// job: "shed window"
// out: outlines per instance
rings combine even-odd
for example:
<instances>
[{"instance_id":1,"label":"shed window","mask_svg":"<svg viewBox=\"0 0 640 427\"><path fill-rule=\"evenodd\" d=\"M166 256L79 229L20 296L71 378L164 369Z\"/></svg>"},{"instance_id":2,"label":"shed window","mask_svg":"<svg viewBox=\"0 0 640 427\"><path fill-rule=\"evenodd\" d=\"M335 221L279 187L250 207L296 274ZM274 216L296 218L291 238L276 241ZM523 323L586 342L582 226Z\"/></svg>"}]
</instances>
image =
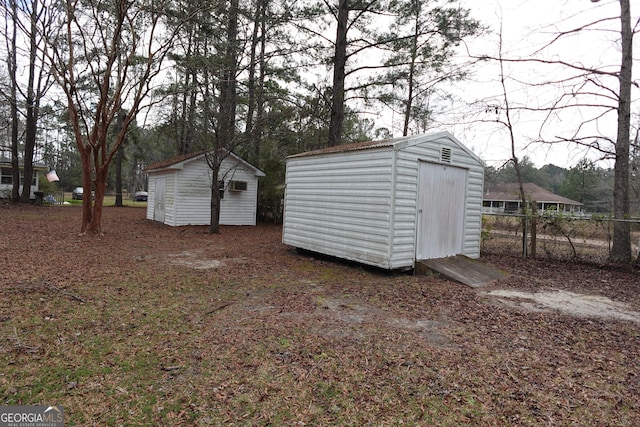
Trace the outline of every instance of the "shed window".
<instances>
[{"instance_id":1,"label":"shed window","mask_svg":"<svg viewBox=\"0 0 640 427\"><path fill-rule=\"evenodd\" d=\"M12 169L8 168L2 168L1 171L1 184L12 184L13 182Z\"/></svg>"},{"instance_id":2,"label":"shed window","mask_svg":"<svg viewBox=\"0 0 640 427\"><path fill-rule=\"evenodd\" d=\"M447 147L443 147L441 150L441 161L445 163L451 163L451 149Z\"/></svg>"},{"instance_id":3,"label":"shed window","mask_svg":"<svg viewBox=\"0 0 640 427\"><path fill-rule=\"evenodd\" d=\"M4 184L9 185L13 184L13 173L12 168L1 168L0 175L0 184ZM30 186L36 186L36 181L37 173L34 169ZM24 171L20 169L20 185L22 185L24 180Z\"/></svg>"}]
</instances>

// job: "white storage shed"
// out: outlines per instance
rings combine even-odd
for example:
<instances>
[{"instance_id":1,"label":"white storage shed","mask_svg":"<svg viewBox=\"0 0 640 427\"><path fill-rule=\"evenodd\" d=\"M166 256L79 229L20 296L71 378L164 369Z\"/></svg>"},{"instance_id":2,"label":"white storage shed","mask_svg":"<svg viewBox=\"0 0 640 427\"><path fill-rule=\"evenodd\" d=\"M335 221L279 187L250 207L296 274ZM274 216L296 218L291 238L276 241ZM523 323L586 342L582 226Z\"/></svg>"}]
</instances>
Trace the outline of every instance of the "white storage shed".
<instances>
[{"instance_id":1,"label":"white storage shed","mask_svg":"<svg viewBox=\"0 0 640 427\"><path fill-rule=\"evenodd\" d=\"M207 163L204 152L200 152L176 157L151 165L145 169L148 175L148 190L147 219L158 221L171 226L196 225L210 225L211 180L212 172ZM221 196L220 225L256 225L258 180L264 173L236 155L231 153L223 160L219 175Z\"/></svg>"},{"instance_id":2,"label":"white storage shed","mask_svg":"<svg viewBox=\"0 0 640 427\"><path fill-rule=\"evenodd\" d=\"M414 267L416 260L448 257L461 254L473 258L480 257L480 244L484 166L484 162L447 131L380 141L349 144L294 155L287 158L283 239L283 243L291 246L387 269L409 269Z\"/></svg>"}]
</instances>

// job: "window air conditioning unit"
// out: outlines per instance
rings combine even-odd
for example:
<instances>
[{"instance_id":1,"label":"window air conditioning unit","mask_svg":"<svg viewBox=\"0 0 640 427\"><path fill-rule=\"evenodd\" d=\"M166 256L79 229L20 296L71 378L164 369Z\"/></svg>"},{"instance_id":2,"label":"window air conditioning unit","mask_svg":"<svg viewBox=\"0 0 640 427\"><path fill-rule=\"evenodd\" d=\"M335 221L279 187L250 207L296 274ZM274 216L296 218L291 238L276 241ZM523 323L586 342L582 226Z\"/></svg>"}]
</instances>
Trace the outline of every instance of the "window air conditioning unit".
<instances>
[{"instance_id":1,"label":"window air conditioning unit","mask_svg":"<svg viewBox=\"0 0 640 427\"><path fill-rule=\"evenodd\" d=\"M239 181L231 180L229 183L228 190L231 191L246 191L247 189L247 182L245 181Z\"/></svg>"}]
</instances>

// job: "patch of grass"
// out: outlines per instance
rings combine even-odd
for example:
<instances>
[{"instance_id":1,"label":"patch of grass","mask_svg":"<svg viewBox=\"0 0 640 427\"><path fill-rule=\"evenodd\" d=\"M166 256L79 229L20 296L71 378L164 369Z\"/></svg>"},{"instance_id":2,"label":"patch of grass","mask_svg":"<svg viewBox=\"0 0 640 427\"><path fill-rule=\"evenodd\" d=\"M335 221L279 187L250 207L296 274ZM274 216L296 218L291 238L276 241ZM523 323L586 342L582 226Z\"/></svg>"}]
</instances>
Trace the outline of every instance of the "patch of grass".
<instances>
[{"instance_id":1,"label":"patch of grass","mask_svg":"<svg viewBox=\"0 0 640 427\"><path fill-rule=\"evenodd\" d=\"M136 201L131 199L130 197L125 196L122 200L123 206L134 207L142 207L146 208L147 202ZM71 193L65 193L64 201L73 206L82 206L83 200L74 200L71 195ZM107 207L111 207L115 206L115 202L116 198L115 195L105 195L103 201L103 206Z\"/></svg>"}]
</instances>

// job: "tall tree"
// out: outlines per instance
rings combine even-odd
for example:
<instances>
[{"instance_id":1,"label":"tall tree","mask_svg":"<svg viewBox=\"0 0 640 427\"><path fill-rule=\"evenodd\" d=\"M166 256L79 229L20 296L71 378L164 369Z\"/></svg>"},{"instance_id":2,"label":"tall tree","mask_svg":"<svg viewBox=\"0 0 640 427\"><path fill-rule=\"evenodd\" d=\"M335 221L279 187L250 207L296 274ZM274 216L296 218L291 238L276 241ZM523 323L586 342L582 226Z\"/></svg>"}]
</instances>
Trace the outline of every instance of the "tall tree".
<instances>
[{"instance_id":1,"label":"tall tree","mask_svg":"<svg viewBox=\"0 0 640 427\"><path fill-rule=\"evenodd\" d=\"M19 124L17 91L18 87L17 76L17 56L18 10L16 0L9 0L9 7L4 7L5 17L5 39L7 43L7 52L8 56L7 60L10 84L9 90L8 99L10 106L11 141L12 187L11 197L13 201L19 201L19 186L20 180L19 157L18 136Z\"/></svg>"},{"instance_id":2,"label":"tall tree","mask_svg":"<svg viewBox=\"0 0 640 427\"><path fill-rule=\"evenodd\" d=\"M324 2L325 10L318 8L308 11L307 25L303 29L314 37L331 44L331 62L333 73L331 88L331 111L328 135L328 145L332 146L341 144L346 112L345 103L347 99L345 94L353 89L346 86L347 77L353 77L359 72L370 68L370 64L357 65L354 59L378 45L373 34L376 26L372 21L373 17L386 14L385 0L336 0L336 2ZM325 12L329 15L329 21L335 25L336 30L334 39L329 39L325 36L324 27L317 24L326 17Z\"/></svg>"},{"instance_id":3,"label":"tall tree","mask_svg":"<svg viewBox=\"0 0 640 427\"><path fill-rule=\"evenodd\" d=\"M31 182L33 175L33 165L36 147L41 102L51 84L50 76L43 49L42 39L51 28L50 17L50 6L40 0L11 0L2 4L5 17L4 35L6 43L7 65L10 83L8 88L2 92L12 109L11 117L12 139L13 186L12 197L14 201L29 202L31 193ZM16 74L19 68L26 71L19 80ZM24 131L20 137L19 125L24 123ZM23 184L21 193L19 189L21 180Z\"/></svg>"},{"instance_id":4,"label":"tall tree","mask_svg":"<svg viewBox=\"0 0 640 427\"><path fill-rule=\"evenodd\" d=\"M247 142L253 147L253 156L255 165L259 165L262 137L261 132L263 124L264 108L264 87L266 71L265 69L266 61L265 53L267 38L267 16L270 0L256 0L254 9L253 24L250 41L247 89L247 108L245 132Z\"/></svg>"},{"instance_id":5,"label":"tall tree","mask_svg":"<svg viewBox=\"0 0 640 427\"><path fill-rule=\"evenodd\" d=\"M120 145L117 150L115 160L115 180L114 184L115 188L115 207L123 207L123 193L122 170L124 160L124 156L126 137L125 139ZM121 131L124 118L124 113L121 109L117 114L115 129L116 136Z\"/></svg>"},{"instance_id":6,"label":"tall tree","mask_svg":"<svg viewBox=\"0 0 640 427\"><path fill-rule=\"evenodd\" d=\"M543 113L538 140L545 143L576 144L601 153L602 157L615 160L614 172L613 239L610 262L627 264L632 261L630 225L628 221L629 207L630 114L633 58L632 53L633 37L640 29L640 18L631 26L630 0L618 0L619 12L607 17L600 12L597 19L587 23L581 22L555 33L551 39L541 46L536 46L529 55L508 58L484 55L481 59L490 59L504 63L534 64L538 67L536 74L541 80L528 83L528 87L558 88L560 95L548 102L538 99L536 105L515 106L513 110L522 113ZM582 61L572 61L560 58L554 50L555 46L587 32L600 30L613 32L612 23L618 25L620 56L619 65L608 67L600 63L604 53L591 48L595 55ZM552 125L563 119L563 114L576 114L576 108L584 120L566 133L567 126L562 122L562 132ZM601 133L601 123L611 114L616 114L616 138L611 138ZM564 23L556 24L554 28L566 27L576 21L567 19ZM610 2L599 7L605 8L615 2ZM581 14L571 18L579 19ZM600 0L591 0L594 4Z\"/></svg>"},{"instance_id":7,"label":"tall tree","mask_svg":"<svg viewBox=\"0 0 640 427\"><path fill-rule=\"evenodd\" d=\"M371 82L381 87L381 92L376 97L392 108L398 108L403 118L402 135L408 135L411 123L416 123L419 131L423 130L431 113L428 101L442 82L462 79L465 75L464 68L452 61L456 48L464 39L483 31L478 21L471 18L469 10L452 4L447 0L425 2L420 0L391 0L390 10L396 13L389 33L384 33L377 38L382 41L389 40L384 49L388 54L384 66L386 71L382 78L378 77Z\"/></svg>"},{"instance_id":8,"label":"tall tree","mask_svg":"<svg viewBox=\"0 0 640 427\"><path fill-rule=\"evenodd\" d=\"M288 30L294 17L293 9L295 4L286 1L264 0L255 0L251 2L253 9L245 11L247 23L251 29L246 45L250 46L245 56L247 63L240 66L245 69L246 82L238 85L239 101L246 104L243 111L245 117L244 142L246 146L247 158L260 168L262 160L261 155L265 122L268 111L272 104L277 104L283 99L291 101L296 98L294 87L299 81L298 64L305 49L305 43L295 39Z\"/></svg>"},{"instance_id":9,"label":"tall tree","mask_svg":"<svg viewBox=\"0 0 640 427\"><path fill-rule=\"evenodd\" d=\"M634 32L631 27L631 21L630 0L620 0L621 52L621 60L620 71L618 76L619 86L617 116L617 133L615 147L616 153L614 171L614 215L616 219L622 220L614 223L612 248L610 258L612 262L621 263L626 263L630 261L632 256L631 247L631 231L629 222L625 221L628 217L630 212L629 193L630 132L631 120L630 116L631 110L631 92L633 57L632 52ZM640 18L636 24L636 30L640 22ZM640 266L640 254L637 261Z\"/></svg>"},{"instance_id":10,"label":"tall tree","mask_svg":"<svg viewBox=\"0 0 640 427\"><path fill-rule=\"evenodd\" d=\"M222 162L229 154L235 142L235 130L237 99L236 87L238 52L238 0L230 0L227 15L226 34L224 56L218 79L219 83L219 98L213 149L206 151L206 156L211 172L210 234L219 233L220 202L219 177Z\"/></svg>"},{"instance_id":11,"label":"tall tree","mask_svg":"<svg viewBox=\"0 0 640 427\"><path fill-rule=\"evenodd\" d=\"M46 62L46 57L42 52L43 41L51 27L51 14L45 3L38 0L32 0L24 5L24 12L28 19L29 25L24 27L25 35L29 40L27 85L25 94L26 126L24 156L24 181L23 190L20 198L22 202L28 202L30 198L30 179L33 175L33 165L40 113L41 102L51 85L51 79Z\"/></svg>"},{"instance_id":12,"label":"tall tree","mask_svg":"<svg viewBox=\"0 0 640 427\"><path fill-rule=\"evenodd\" d=\"M341 143L345 112L344 114L346 63L348 58L347 53L347 35L349 27L349 13L351 9L349 6L349 0L339 0L337 9L336 18L337 26L333 64L332 104L329 131L329 138L328 145L333 146Z\"/></svg>"},{"instance_id":13,"label":"tall tree","mask_svg":"<svg viewBox=\"0 0 640 427\"><path fill-rule=\"evenodd\" d=\"M604 18L592 23L560 33L552 42L584 30L595 27L597 23L615 20L619 21L620 47L621 54L619 69L615 72L586 67L581 64L570 64L560 61L549 61L553 64L560 64L569 69L577 71L580 83L577 87L577 91L564 95L564 102L558 102L558 108L571 108L566 105L575 105L575 98L581 95L592 95L592 84L602 93L598 97L604 100L601 106L616 112L617 118L617 127L616 138L613 142L614 172L613 205L614 224L610 262L627 264L632 261L630 224L627 220L630 214L629 191L630 138L631 116L631 97L633 56L632 51L634 34L639 30L640 17L635 23L632 29L631 18L630 0L619 0L620 11L616 18ZM574 140L581 144L586 144L593 148L607 152L611 151L600 146L598 138L581 138L577 136ZM599 77L616 77L618 84L618 91L613 90L607 85L599 81ZM605 103L615 99L615 105ZM587 107L592 105L577 103ZM595 4L600 0L592 0Z\"/></svg>"},{"instance_id":14,"label":"tall tree","mask_svg":"<svg viewBox=\"0 0 640 427\"><path fill-rule=\"evenodd\" d=\"M167 32L163 22L165 4L160 1L131 2L124 0L109 1L105 0L64 0L59 18L58 37L48 37L47 42L54 77L66 95L68 112L76 143L82 162L83 188L86 195L95 189L95 201L90 197L83 198L83 208L81 232L102 233L102 209L110 164L124 140L130 125L144 106L143 102L152 90L154 79L162 70L161 64L171 48L175 30ZM113 139L109 137L109 129L116 120L124 103L127 107L120 131Z\"/></svg>"},{"instance_id":15,"label":"tall tree","mask_svg":"<svg viewBox=\"0 0 640 427\"><path fill-rule=\"evenodd\" d=\"M206 54L202 52L206 38L214 37L216 25L211 25L211 16L214 9L213 2L205 1L197 3L183 0L176 0L171 6L170 13L177 18L172 20L168 25L175 26L176 36L173 48L169 55L173 65L173 83L166 89L171 96L171 114L169 120L175 143L175 151L179 154L186 154L198 148L196 132L198 128L198 104L201 92L198 79L202 69L206 66L205 61Z\"/></svg>"},{"instance_id":16,"label":"tall tree","mask_svg":"<svg viewBox=\"0 0 640 427\"><path fill-rule=\"evenodd\" d=\"M511 117L512 113L506 80L507 78L504 67L504 63L500 60L499 64L500 68L500 80L502 91L501 95L503 102L505 119L502 123L506 128L508 132L511 149L511 161L516 174L521 204L522 214L523 212L522 223L523 230L522 237L522 244L523 258L529 256L528 246L527 241L528 237L527 228L528 217L527 213L527 197L524 190L524 185L522 172L520 162L517 155L516 148L516 143L514 131L514 124ZM502 55L502 29L501 32L499 48L500 55ZM535 258L535 239L532 246L532 254ZM536 201L531 201L531 206L535 206Z\"/></svg>"}]
</instances>

